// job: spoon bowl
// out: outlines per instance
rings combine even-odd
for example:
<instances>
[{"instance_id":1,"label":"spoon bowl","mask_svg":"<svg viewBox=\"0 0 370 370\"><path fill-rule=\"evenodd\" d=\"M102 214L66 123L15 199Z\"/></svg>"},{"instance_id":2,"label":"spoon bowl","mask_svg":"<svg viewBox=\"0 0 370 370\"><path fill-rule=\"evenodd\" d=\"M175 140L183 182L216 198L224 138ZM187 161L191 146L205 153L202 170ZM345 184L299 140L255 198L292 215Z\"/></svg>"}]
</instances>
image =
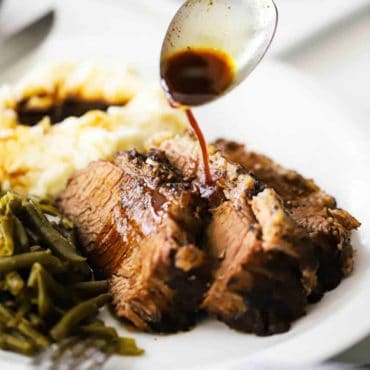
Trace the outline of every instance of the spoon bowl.
<instances>
[{"instance_id":1,"label":"spoon bowl","mask_svg":"<svg viewBox=\"0 0 370 370\"><path fill-rule=\"evenodd\" d=\"M205 104L223 95L235 87L247 77L264 57L274 37L278 21L278 13L274 0L187 0L178 11L169 25L163 44L161 54L160 70L163 87L170 96L165 78L168 59L177 54L188 50L212 50L221 52L229 57L233 64L234 74L230 84L219 94L203 99L197 104L187 104L188 106Z\"/></svg>"}]
</instances>

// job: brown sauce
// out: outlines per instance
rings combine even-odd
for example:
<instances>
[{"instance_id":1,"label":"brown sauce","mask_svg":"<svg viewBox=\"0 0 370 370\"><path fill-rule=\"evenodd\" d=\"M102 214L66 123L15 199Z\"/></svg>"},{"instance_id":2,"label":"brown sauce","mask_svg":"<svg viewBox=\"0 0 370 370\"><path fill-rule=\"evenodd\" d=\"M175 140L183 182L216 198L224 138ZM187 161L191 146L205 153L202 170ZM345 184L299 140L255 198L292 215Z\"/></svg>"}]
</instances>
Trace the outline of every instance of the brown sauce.
<instances>
[{"instance_id":1,"label":"brown sauce","mask_svg":"<svg viewBox=\"0 0 370 370\"><path fill-rule=\"evenodd\" d=\"M234 80L235 70L233 60L224 52L212 49L193 49L190 48L174 54L163 61L161 67L161 73L162 83L171 105L174 107L184 108L190 124L199 141L201 147L206 181L208 185L212 184L207 146L204 136L189 106L197 106L211 101L224 93L230 86Z\"/></svg>"},{"instance_id":2,"label":"brown sauce","mask_svg":"<svg viewBox=\"0 0 370 370\"><path fill-rule=\"evenodd\" d=\"M45 117L49 117L51 124L56 124L71 116L79 117L92 110L106 111L110 105L108 102L100 101L90 101L72 97L60 102L56 102L48 108L42 109L28 108L28 100L20 101L17 105L16 109L18 120L22 125L33 126L40 122ZM118 105L125 105L125 101Z\"/></svg>"}]
</instances>

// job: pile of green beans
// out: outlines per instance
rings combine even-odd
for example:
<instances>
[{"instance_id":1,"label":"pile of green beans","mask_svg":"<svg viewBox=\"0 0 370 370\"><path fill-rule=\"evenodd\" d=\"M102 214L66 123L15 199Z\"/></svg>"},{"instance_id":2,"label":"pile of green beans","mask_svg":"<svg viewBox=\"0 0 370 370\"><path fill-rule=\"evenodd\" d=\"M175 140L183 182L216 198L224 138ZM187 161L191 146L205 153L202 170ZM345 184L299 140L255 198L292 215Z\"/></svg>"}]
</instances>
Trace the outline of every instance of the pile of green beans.
<instances>
[{"instance_id":1,"label":"pile of green beans","mask_svg":"<svg viewBox=\"0 0 370 370\"><path fill-rule=\"evenodd\" d=\"M110 302L111 298L106 281L96 281L88 264L78 251L75 230L71 221L63 217L53 206L35 199L26 198L11 192L0 197L0 348L28 355L33 355L49 346L66 338L78 336L104 340L104 350L110 353L125 355L138 355L142 353L133 339L120 337L114 328L106 327L98 317L100 309Z\"/></svg>"}]
</instances>

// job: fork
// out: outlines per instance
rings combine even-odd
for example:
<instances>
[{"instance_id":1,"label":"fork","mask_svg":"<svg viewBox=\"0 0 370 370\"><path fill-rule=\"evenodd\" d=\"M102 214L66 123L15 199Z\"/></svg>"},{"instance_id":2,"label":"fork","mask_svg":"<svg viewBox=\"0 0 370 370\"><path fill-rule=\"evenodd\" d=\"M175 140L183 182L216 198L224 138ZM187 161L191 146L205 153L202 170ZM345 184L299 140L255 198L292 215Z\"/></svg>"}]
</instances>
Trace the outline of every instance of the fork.
<instances>
[{"instance_id":1,"label":"fork","mask_svg":"<svg viewBox=\"0 0 370 370\"><path fill-rule=\"evenodd\" d=\"M53 345L41 353L34 359L32 364L35 369L44 370L101 370L111 356L111 354L104 350L105 342L94 339L95 338L81 340L79 337L73 337L64 340L58 344Z\"/></svg>"}]
</instances>

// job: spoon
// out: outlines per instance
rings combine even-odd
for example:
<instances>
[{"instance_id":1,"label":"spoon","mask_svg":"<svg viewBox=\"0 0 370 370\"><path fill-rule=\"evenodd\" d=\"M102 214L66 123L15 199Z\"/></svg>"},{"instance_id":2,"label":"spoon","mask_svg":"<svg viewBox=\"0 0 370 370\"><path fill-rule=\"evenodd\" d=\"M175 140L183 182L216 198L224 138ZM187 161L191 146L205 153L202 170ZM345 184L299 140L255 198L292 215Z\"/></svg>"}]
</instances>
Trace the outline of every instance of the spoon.
<instances>
[{"instance_id":1,"label":"spoon","mask_svg":"<svg viewBox=\"0 0 370 370\"><path fill-rule=\"evenodd\" d=\"M262 59L271 44L276 31L278 20L278 12L273 0L187 0L178 11L170 23L162 46L160 64L161 83L170 104L174 107L184 109L190 123L198 139L201 149L203 159L205 184L211 186L213 182L206 140L190 108L208 103L218 98L234 88L248 76Z\"/></svg>"},{"instance_id":2,"label":"spoon","mask_svg":"<svg viewBox=\"0 0 370 370\"><path fill-rule=\"evenodd\" d=\"M278 20L278 13L277 8L273 0L186 0L172 20L168 28L162 47L160 63L160 70L162 85L168 97L173 97L170 101L179 103L188 107L207 103L218 98L233 89L239 84L250 74L263 58L270 46L276 31ZM199 50L218 51L225 60L232 74L228 84L224 83L215 93L209 95L204 91L199 91L199 85L205 84L204 78L198 81L198 86L194 86L198 91L192 91L191 85L183 86L183 91L176 91L183 94L184 101L176 101L171 93L171 83L166 76L168 69L168 60L175 55L188 50L194 51ZM193 78L193 82L206 70L215 72L213 84L220 80L221 76L218 65L212 64L204 55L199 57L197 64L187 71L183 78ZM199 94L205 93L200 99L191 99L191 94Z\"/></svg>"}]
</instances>

